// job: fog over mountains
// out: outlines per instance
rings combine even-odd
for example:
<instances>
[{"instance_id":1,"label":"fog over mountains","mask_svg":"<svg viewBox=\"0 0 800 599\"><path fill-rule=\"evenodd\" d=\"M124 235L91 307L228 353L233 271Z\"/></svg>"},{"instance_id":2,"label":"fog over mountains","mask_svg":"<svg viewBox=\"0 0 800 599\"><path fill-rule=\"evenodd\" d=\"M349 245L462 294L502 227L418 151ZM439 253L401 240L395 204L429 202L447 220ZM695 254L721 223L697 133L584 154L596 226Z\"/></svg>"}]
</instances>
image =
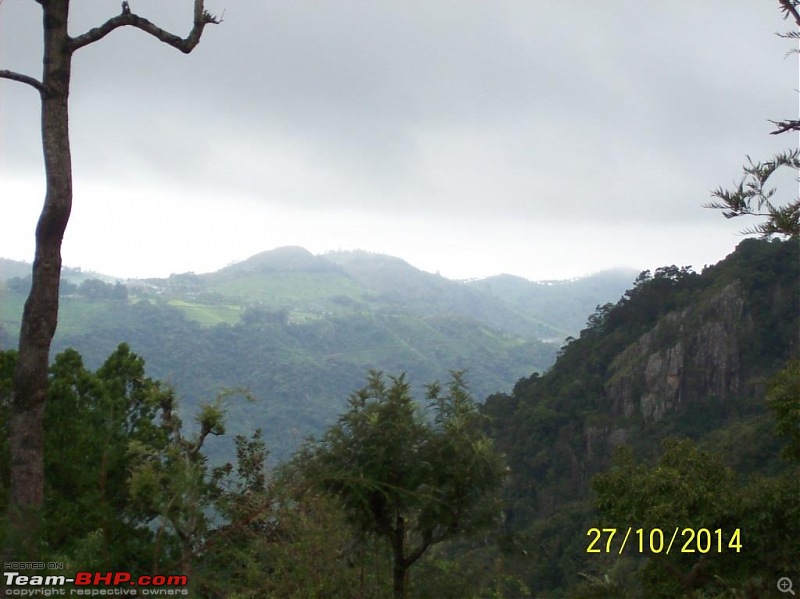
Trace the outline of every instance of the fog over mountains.
<instances>
[{"instance_id":1,"label":"fog over mountains","mask_svg":"<svg viewBox=\"0 0 800 599\"><path fill-rule=\"evenodd\" d=\"M208 274L183 273L160 279L117 280L113 277L66 267L62 274L60 321L52 352L71 346L79 350L90 367L96 367L123 341L146 359L149 374L173 384L188 411L223 388L247 387L260 401L255 404L234 404L231 409L231 430L256 425L264 428L275 452L283 456L306 435L316 433L340 411L349 393L360 386L370 368L396 375L403 373L418 387L435 379L446 379L450 370L465 370L476 399L509 389L518 378L549 368L563 339L577 334L597 305L616 301L635 279L635 271L610 271L571 281L538 283L505 274L476 281L455 281L420 270L396 257L359 251L331 252L316 256L300 247L283 247L261 253ZM29 284L27 264L6 260L0 261L0 348L15 348L22 308Z\"/></svg>"},{"instance_id":2,"label":"fog over mountains","mask_svg":"<svg viewBox=\"0 0 800 599\"><path fill-rule=\"evenodd\" d=\"M184 301L191 299L205 308L205 319L182 303L182 307L206 324L212 324L214 311L221 321L231 320L221 315L222 309L212 310L214 299L236 300L241 305L254 305L287 311L290 319L301 320L311 315L337 314L381 307L409 311L426 315L445 314L465 316L521 337L556 341L577 333L597 304L616 300L631 284L637 273L634 269L624 268L609 270L575 279L536 282L512 275L500 274L483 279L457 281L417 269L400 258L362 251L332 251L317 256L297 246L287 246L260 253L209 274L181 273L162 279L121 279L110 273L85 272L78 268L64 268L62 278L77 285L91 277L108 283L121 282L138 294L166 298L175 305L177 296ZM27 277L31 267L27 263L0 258L0 280Z\"/></svg>"}]
</instances>

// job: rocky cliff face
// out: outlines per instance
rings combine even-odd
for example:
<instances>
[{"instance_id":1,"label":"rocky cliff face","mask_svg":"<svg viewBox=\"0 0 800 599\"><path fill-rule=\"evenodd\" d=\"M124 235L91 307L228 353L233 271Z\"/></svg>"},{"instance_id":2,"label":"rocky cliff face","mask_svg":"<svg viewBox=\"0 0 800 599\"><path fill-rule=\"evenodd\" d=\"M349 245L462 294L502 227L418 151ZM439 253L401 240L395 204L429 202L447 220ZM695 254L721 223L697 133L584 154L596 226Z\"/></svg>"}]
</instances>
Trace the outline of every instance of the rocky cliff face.
<instances>
[{"instance_id":1,"label":"rocky cliff face","mask_svg":"<svg viewBox=\"0 0 800 599\"><path fill-rule=\"evenodd\" d=\"M734 283L727 286L699 305L669 314L660 320L657 325L628 347L613 360L605 391L611 401L612 416L628 418L639 414L646 420L657 421L670 411L677 410L698 398L713 396L725 400L744 391L741 360L742 340L752 332L753 324L745 309L745 303L740 286Z\"/></svg>"},{"instance_id":2,"label":"rocky cliff face","mask_svg":"<svg viewBox=\"0 0 800 599\"><path fill-rule=\"evenodd\" d=\"M508 484L508 520L531 536L531 547L546 547L549 554L561 554L566 565L578 551L577 544L557 545L553 541L571 521L578 537L596 517L580 511L591 502L590 482L597 473L609 470L616 446L627 445L637 460L651 460L662 453L662 441L668 437L690 438L712 449L726 450L730 466L746 472L778 468L774 424L765 404L765 385L790 359L800 355L800 277L800 246L795 242L743 241L731 256L698 274L674 267L659 269L651 278L643 274L616 305L599 306L578 338L563 346L556 364L545 373L518 381L512 396L499 395L488 398L484 405L497 447L506 454L511 471Z\"/></svg>"}]
</instances>

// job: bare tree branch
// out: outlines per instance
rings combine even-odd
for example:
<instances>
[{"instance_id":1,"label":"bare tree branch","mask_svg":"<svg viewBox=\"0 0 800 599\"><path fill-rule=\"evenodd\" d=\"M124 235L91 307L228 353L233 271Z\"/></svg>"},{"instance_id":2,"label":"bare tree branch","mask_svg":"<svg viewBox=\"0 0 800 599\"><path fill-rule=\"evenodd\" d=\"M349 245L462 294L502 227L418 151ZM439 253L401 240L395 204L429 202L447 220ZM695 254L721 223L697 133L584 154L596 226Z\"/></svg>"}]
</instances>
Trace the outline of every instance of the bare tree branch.
<instances>
[{"instance_id":1,"label":"bare tree branch","mask_svg":"<svg viewBox=\"0 0 800 599\"><path fill-rule=\"evenodd\" d=\"M775 135L790 131L800 131L800 120L789 120L785 121L769 121L778 128L770 133L771 135Z\"/></svg>"},{"instance_id":2,"label":"bare tree branch","mask_svg":"<svg viewBox=\"0 0 800 599\"><path fill-rule=\"evenodd\" d=\"M205 24L217 24L222 21L204 9L204 0L195 0L194 7L194 25L188 36L183 38L162 29L148 20L134 13L130 13L123 9L123 13L111 18L101 25L77 37L71 38L68 51L73 52L85 46L100 40L114 30L124 26L132 26L140 29L186 54L190 53L199 43Z\"/></svg>"},{"instance_id":3,"label":"bare tree branch","mask_svg":"<svg viewBox=\"0 0 800 599\"><path fill-rule=\"evenodd\" d=\"M35 88L40 94L44 92L44 85L38 80L30 76L7 70L0 70L0 78L3 78L27 84Z\"/></svg>"}]
</instances>

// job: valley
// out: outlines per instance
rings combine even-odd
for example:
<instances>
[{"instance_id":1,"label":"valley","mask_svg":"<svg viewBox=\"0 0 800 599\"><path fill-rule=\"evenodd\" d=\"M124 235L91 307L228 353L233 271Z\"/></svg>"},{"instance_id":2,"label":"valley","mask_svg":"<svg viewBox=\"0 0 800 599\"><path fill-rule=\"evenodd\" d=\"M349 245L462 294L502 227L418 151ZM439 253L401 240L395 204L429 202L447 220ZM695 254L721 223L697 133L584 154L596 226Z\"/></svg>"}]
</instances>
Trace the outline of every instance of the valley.
<instances>
[{"instance_id":1,"label":"valley","mask_svg":"<svg viewBox=\"0 0 800 599\"><path fill-rule=\"evenodd\" d=\"M147 361L149 374L172 384L187 415L226 388L247 388L257 402L233 402L229 409L229 430L236 434L258 426L264 430L274 459L286 458L308 435L317 434L340 412L351 391L361 385L371 369L394 375L405 373L418 391L429 381L446 379L451 370L464 370L472 392L479 398L510 389L514 381L535 371L543 372L553 363L557 349L566 337L576 334L596 305L617 300L635 277L634 271L610 271L571 281L537 283L506 275L478 281L454 281L417 269L399 258L364 252L330 252L317 256L299 247L286 247L264 252L210 274L181 273L162 279L123 280L74 268L63 269L59 326L53 345L53 355L70 346L80 351L89 367L96 367L122 340ZM26 290L23 264L5 261L0 272L0 347L14 347ZM230 457L231 445L218 449L219 459Z\"/></svg>"}]
</instances>

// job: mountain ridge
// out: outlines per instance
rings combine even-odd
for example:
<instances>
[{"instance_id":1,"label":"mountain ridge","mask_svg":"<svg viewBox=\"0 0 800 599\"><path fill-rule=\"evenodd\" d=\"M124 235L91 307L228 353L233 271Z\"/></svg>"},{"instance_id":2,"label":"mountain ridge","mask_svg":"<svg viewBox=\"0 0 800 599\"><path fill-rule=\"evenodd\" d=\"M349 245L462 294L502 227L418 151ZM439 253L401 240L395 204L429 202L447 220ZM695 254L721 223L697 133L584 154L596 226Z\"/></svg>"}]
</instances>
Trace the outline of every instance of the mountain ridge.
<instances>
[{"instance_id":1,"label":"mountain ridge","mask_svg":"<svg viewBox=\"0 0 800 599\"><path fill-rule=\"evenodd\" d=\"M316 255L299 246L285 246L261 252L210 273L175 273L165 278L126 279L64 267L62 280L80 284L88 278L97 278L106 282L124 282L137 296L147 298L166 298L189 315L207 324L237 321L239 311L231 306L261 305L271 309L288 311L291 317L299 320L360 311L411 311L422 317L452 314L471 318L502 331L528 339L555 341L577 333L599 300L608 301L617 298L635 277L635 270L614 269L571 280L536 282L514 275L500 275L478 280L454 280L418 269L401 258L362 250L332 251ZM0 271L0 281L19 277L26 264L6 259ZM514 290L507 290L511 279Z\"/></svg>"},{"instance_id":2,"label":"mountain ridge","mask_svg":"<svg viewBox=\"0 0 800 599\"><path fill-rule=\"evenodd\" d=\"M586 530L601 519L592 506L591 478L611 467L613 454L625 447L639 460L653 460L662 450L661 442L670 437L691 440L704 451L718 452L743 478L785 472L789 466L778 458L780 443L764 400L767 383L800 353L797 332L800 328L800 282L797 277L798 251L796 240L782 242L747 239L724 260L697 273L673 266L642 274L618 303L599 306L577 338L569 340L550 369L519 380L512 393L489 396L484 405L494 440L510 461L507 520L513 523L519 553L529 555L547 546L548 554L532 568L529 559L520 559L520 571L529 587L562 590L575 584L575 572L592 570L585 546Z\"/></svg>"},{"instance_id":3,"label":"mountain ridge","mask_svg":"<svg viewBox=\"0 0 800 599\"><path fill-rule=\"evenodd\" d=\"M380 252L359 249L347 250L327 250L318 254L314 254L302 246L287 245L261 251L246 258L234 261L227 265L212 271L200 272L193 270L172 273L166 277L127 277L85 269L79 266L63 266L62 269L69 278L94 277L106 281L128 282L167 279L171 276L191 275L204 276L243 269L250 270L263 263L276 263L279 270L288 270L285 263L281 264L280 259L287 260L313 259L337 263L349 261L349 257L364 258L371 260L401 263L417 271L459 283L472 283L503 278L510 278L541 285L566 284L606 274L622 273L626 276L638 274L639 270L632 267L611 267L564 279L535 279L503 271L499 273L482 277L451 278L416 267L403 258ZM31 268L31 263L23 260L0 257L0 280L26 276Z\"/></svg>"},{"instance_id":4,"label":"mountain ridge","mask_svg":"<svg viewBox=\"0 0 800 599\"><path fill-rule=\"evenodd\" d=\"M59 325L53 345L54 353L71 345L83 354L89 366L96 366L123 340L147 361L149 372L174 384L188 414L223 388L244 386L264 401L258 406L238 405L231 410L231 431L257 423L271 437L275 455L284 456L306 435L316 433L339 412L351 391L360 386L367 371L374 368L392 374L406 373L416 384L447 378L449 370L463 370L478 398L507 389L520 377L551 365L558 345L541 338L563 340L569 330L547 314L526 315L478 287L418 270L400 258L365 252L333 252L319 257L298 246L263 252L210 274L181 273L162 279L142 279L113 284L91 279L72 283L81 271L66 269L61 291ZM0 345L13 348L26 293L23 278L0 280ZM615 298L628 286L620 283L614 292L593 297L588 308L574 308L582 320L595 305ZM554 290L569 294L572 283Z\"/></svg>"}]
</instances>

